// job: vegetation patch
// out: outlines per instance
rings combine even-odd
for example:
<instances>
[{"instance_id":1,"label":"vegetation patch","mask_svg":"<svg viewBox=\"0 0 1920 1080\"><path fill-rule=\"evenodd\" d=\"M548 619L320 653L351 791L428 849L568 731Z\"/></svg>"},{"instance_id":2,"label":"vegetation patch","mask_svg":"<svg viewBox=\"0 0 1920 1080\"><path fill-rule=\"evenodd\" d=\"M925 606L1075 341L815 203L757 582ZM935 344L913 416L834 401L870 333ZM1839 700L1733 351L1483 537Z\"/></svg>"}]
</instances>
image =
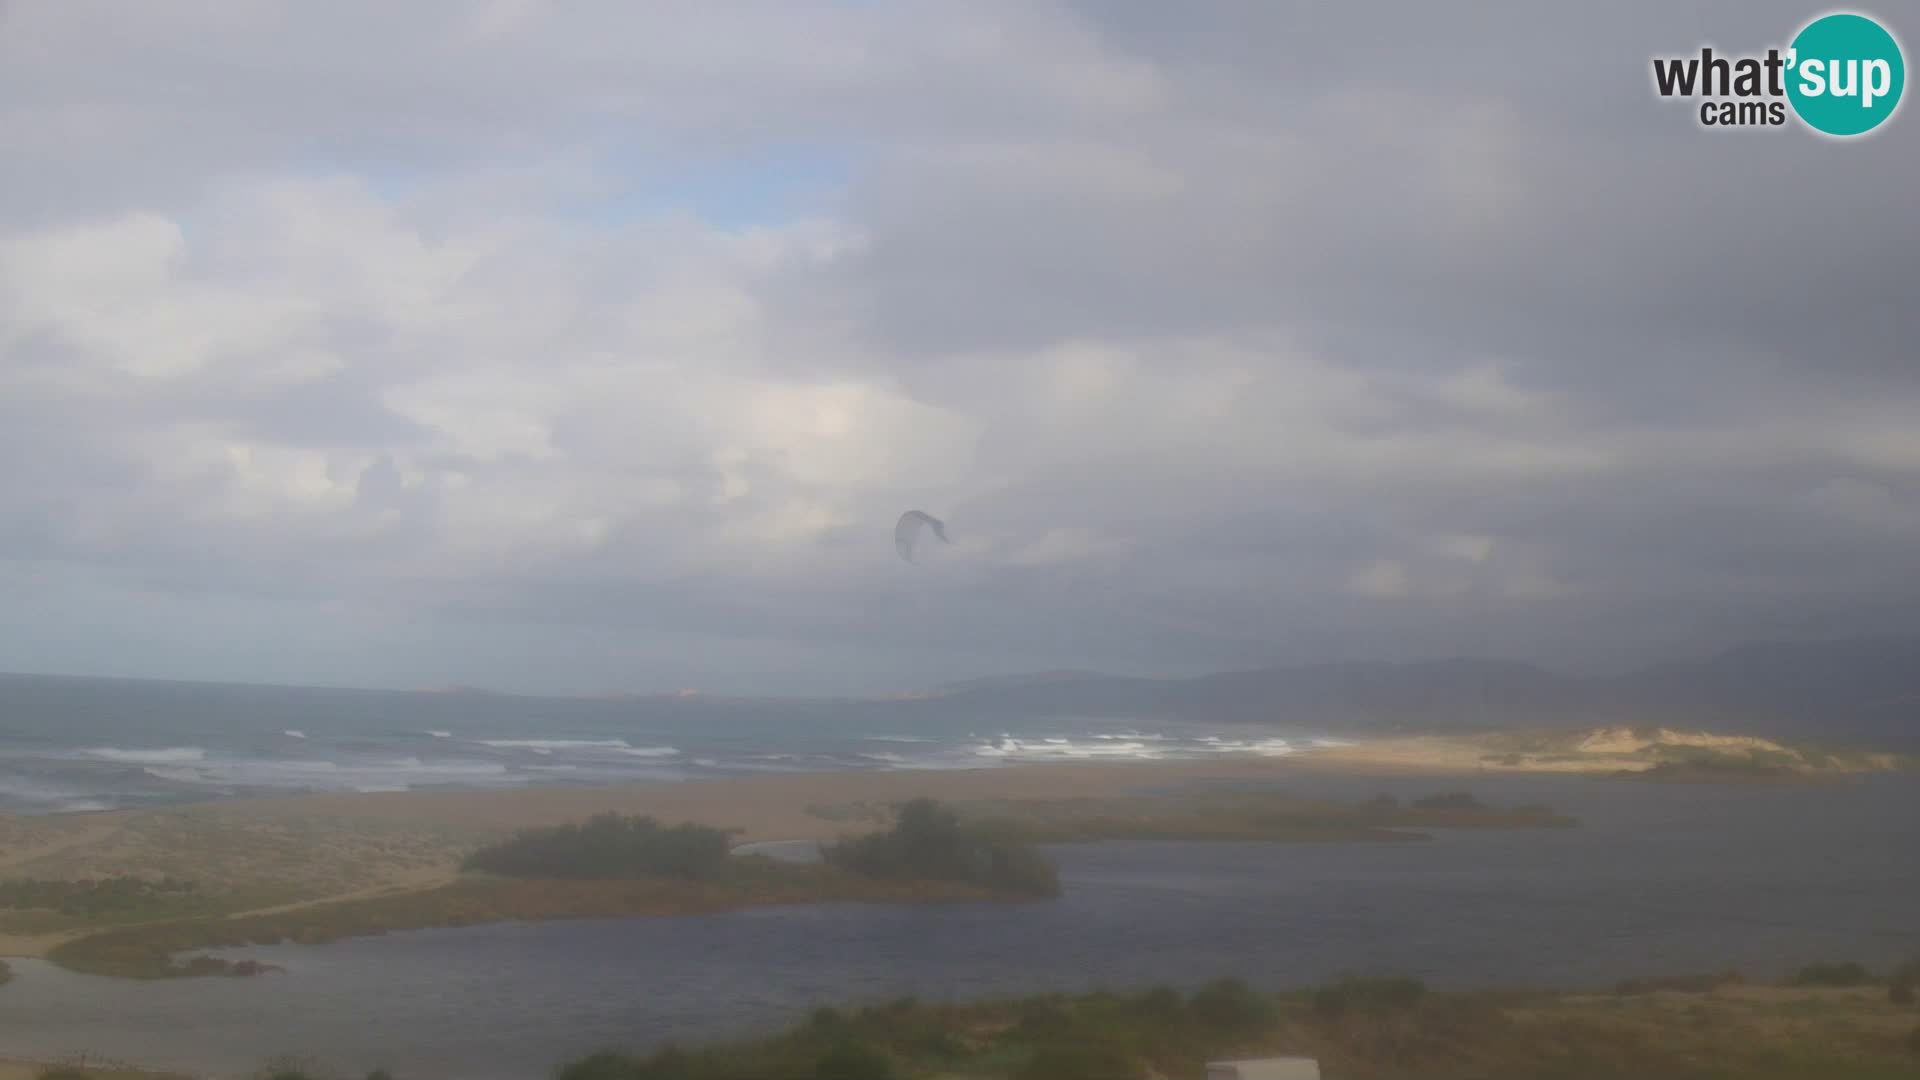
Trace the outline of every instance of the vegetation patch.
<instances>
[{"instance_id":1,"label":"vegetation patch","mask_svg":"<svg viewBox=\"0 0 1920 1080\"><path fill-rule=\"evenodd\" d=\"M958 812L925 798L904 803L893 826L885 831L847 838L821 849L827 865L873 879L961 882L1021 895L1055 896L1060 890L1055 868L1018 831L983 822L963 822Z\"/></svg>"},{"instance_id":2,"label":"vegetation patch","mask_svg":"<svg viewBox=\"0 0 1920 1080\"><path fill-rule=\"evenodd\" d=\"M1698 994L1711 993L1725 987L1742 985L1746 981L1738 971L1717 973L1638 977L1620 981L1615 987L1615 993L1622 995L1635 995L1666 992Z\"/></svg>"},{"instance_id":3,"label":"vegetation patch","mask_svg":"<svg viewBox=\"0 0 1920 1080\"><path fill-rule=\"evenodd\" d=\"M1324 1075L1349 1080L1534 1080L1545 1077L1590 1080L1618 1077L1879 1080L1913 1075L1912 1015L1875 998L1821 996L1822 990L1773 989L1773 999L1736 987L1683 1010L1652 996L1628 998L1534 992L1431 992L1415 978L1378 977L1346 980L1290 993L1268 993L1238 980L1221 980L1187 995L1166 986L1142 992L1053 995L961 1005L901 1001L855 1009L824 1009L806 1024L762 1040L641 1052L604 1051L558 1069L558 1080L864 1080L971 1077L980 1080L1105 1080L1197 1076L1204 1061L1228 1058L1301 1055L1318 1059ZM1784 1024L1776 1005L1797 995L1822 1007Z\"/></svg>"},{"instance_id":4,"label":"vegetation patch","mask_svg":"<svg viewBox=\"0 0 1920 1080\"><path fill-rule=\"evenodd\" d=\"M596 816L584 823L525 830L506 841L480 849L463 860L463 869L520 878L545 878L565 880L627 880L651 878L710 881L727 875L731 869L728 831L691 824L664 826L652 818L607 813Z\"/></svg>"},{"instance_id":5,"label":"vegetation patch","mask_svg":"<svg viewBox=\"0 0 1920 1080\"><path fill-rule=\"evenodd\" d=\"M1804 987L1857 987L1867 985L1874 981L1871 972L1861 963L1848 961L1833 963L1819 963L1808 965L1795 972L1790 981L1792 985Z\"/></svg>"},{"instance_id":6,"label":"vegetation patch","mask_svg":"<svg viewBox=\"0 0 1920 1080\"><path fill-rule=\"evenodd\" d=\"M1269 790L1212 790L1139 797L984 800L954 804L961 822L1003 842L1070 843L1116 840L1318 842L1400 842L1424 840L1423 828L1565 828L1579 823L1542 805L1498 807L1485 804L1466 792L1442 793L1404 803L1388 795L1357 803L1308 800ZM875 812L864 803L824 809L839 819L857 819Z\"/></svg>"},{"instance_id":7,"label":"vegetation patch","mask_svg":"<svg viewBox=\"0 0 1920 1080\"><path fill-rule=\"evenodd\" d=\"M198 894L198 883L166 877L157 880L121 875L104 878L72 880L27 878L0 879L0 909L13 911L44 910L70 916L94 918L106 915L145 914L173 910L180 899Z\"/></svg>"}]
</instances>

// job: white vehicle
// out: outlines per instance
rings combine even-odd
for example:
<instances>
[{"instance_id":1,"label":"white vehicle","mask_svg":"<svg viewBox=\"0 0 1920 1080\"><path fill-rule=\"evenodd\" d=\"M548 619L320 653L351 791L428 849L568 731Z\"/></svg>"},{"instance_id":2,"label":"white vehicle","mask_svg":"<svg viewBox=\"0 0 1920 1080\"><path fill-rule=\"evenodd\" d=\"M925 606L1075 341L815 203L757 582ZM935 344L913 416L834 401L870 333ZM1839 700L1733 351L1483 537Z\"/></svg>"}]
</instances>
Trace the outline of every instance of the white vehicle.
<instances>
[{"instance_id":1,"label":"white vehicle","mask_svg":"<svg viewBox=\"0 0 1920 1080\"><path fill-rule=\"evenodd\" d=\"M1321 1075L1316 1059L1301 1057L1285 1057L1208 1063L1205 1069L1205 1080L1320 1080Z\"/></svg>"}]
</instances>

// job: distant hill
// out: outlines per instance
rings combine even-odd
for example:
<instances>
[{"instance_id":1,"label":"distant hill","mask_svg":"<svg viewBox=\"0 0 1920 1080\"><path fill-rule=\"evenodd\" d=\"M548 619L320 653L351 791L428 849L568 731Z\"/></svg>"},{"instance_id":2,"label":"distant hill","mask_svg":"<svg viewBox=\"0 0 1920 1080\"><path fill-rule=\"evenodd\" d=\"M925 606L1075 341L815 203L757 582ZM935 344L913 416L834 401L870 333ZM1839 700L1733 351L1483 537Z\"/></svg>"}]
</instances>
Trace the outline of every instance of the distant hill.
<instances>
[{"instance_id":1,"label":"distant hill","mask_svg":"<svg viewBox=\"0 0 1920 1080\"><path fill-rule=\"evenodd\" d=\"M927 694L923 707L1026 715L1117 715L1234 723L1312 726L1327 730L1453 730L1603 724L1706 724L1814 739L1920 738L1920 637L1746 644L1702 660L1663 664L1618 677L1566 677L1526 663L1469 659L1408 663L1362 662L1235 671L1182 679L1149 679L1078 672L1058 672L957 684Z\"/></svg>"}]
</instances>

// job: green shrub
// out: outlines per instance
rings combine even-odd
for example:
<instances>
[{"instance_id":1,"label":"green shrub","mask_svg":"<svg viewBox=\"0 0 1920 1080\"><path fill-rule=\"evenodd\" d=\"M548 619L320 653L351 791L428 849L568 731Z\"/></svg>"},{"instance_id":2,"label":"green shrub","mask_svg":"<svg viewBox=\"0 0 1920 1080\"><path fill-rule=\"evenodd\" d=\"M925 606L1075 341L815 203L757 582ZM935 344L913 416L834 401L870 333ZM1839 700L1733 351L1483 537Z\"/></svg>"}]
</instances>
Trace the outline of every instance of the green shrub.
<instances>
[{"instance_id":1,"label":"green shrub","mask_svg":"<svg viewBox=\"0 0 1920 1080\"><path fill-rule=\"evenodd\" d=\"M80 1069L67 1066L55 1066L41 1071L37 1074L39 1080L91 1080L89 1074Z\"/></svg>"},{"instance_id":2,"label":"green shrub","mask_svg":"<svg viewBox=\"0 0 1920 1080\"><path fill-rule=\"evenodd\" d=\"M1473 810L1486 809L1485 805L1469 792L1447 792L1427 796L1413 800L1411 804L1414 808L1428 810Z\"/></svg>"},{"instance_id":3,"label":"green shrub","mask_svg":"<svg viewBox=\"0 0 1920 1080\"><path fill-rule=\"evenodd\" d=\"M1744 977L1737 972L1730 971L1726 973L1638 977L1623 980L1615 985L1615 993L1623 995L1643 994L1664 991L1692 993L1707 993L1728 985L1737 985L1745 982Z\"/></svg>"},{"instance_id":4,"label":"green shrub","mask_svg":"<svg viewBox=\"0 0 1920 1080\"><path fill-rule=\"evenodd\" d=\"M898 1075L890 1059L881 1051L864 1043L848 1041L837 1045L820 1058L812 1073L814 1080L894 1080Z\"/></svg>"},{"instance_id":5,"label":"green shrub","mask_svg":"<svg viewBox=\"0 0 1920 1080\"><path fill-rule=\"evenodd\" d=\"M1871 973L1861 964L1856 962L1820 963L1805 966L1794 974L1790 981L1793 986L1816 987L1856 987L1865 985L1872 981Z\"/></svg>"},{"instance_id":6,"label":"green shrub","mask_svg":"<svg viewBox=\"0 0 1920 1080\"><path fill-rule=\"evenodd\" d=\"M1417 1007L1426 994L1425 984L1421 980L1405 977L1376 977L1372 978L1349 978L1316 989L1313 1000L1315 1011L1325 1016L1340 1016L1350 1011L1376 1013L1411 1009Z\"/></svg>"},{"instance_id":7,"label":"green shrub","mask_svg":"<svg viewBox=\"0 0 1920 1080\"><path fill-rule=\"evenodd\" d=\"M291 1057L273 1059L255 1074L256 1080L319 1080L303 1059Z\"/></svg>"},{"instance_id":8,"label":"green shrub","mask_svg":"<svg viewBox=\"0 0 1920 1080\"><path fill-rule=\"evenodd\" d=\"M1029 895L1057 896L1059 887L1055 869L1035 848L1010 832L981 825L964 825L955 812L928 798L906 802L890 830L844 839L821 849L827 863L873 878L962 881Z\"/></svg>"},{"instance_id":9,"label":"green shrub","mask_svg":"<svg viewBox=\"0 0 1920 1080\"><path fill-rule=\"evenodd\" d=\"M647 1062L625 1054L610 1052L599 1052L564 1066L555 1073L556 1080L639 1080L646 1076Z\"/></svg>"},{"instance_id":10,"label":"green shrub","mask_svg":"<svg viewBox=\"0 0 1920 1080\"><path fill-rule=\"evenodd\" d=\"M1054 997L1041 997L1027 1000L1021 1004L1018 1010L1019 1020L1016 1030L1025 1038L1054 1039L1073 1029L1075 1022L1073 1012L1062 999Z\"/></svg>"},{"instance_id":11,"label":"green shrub","mask_svg":"<svg viewBox=\"0 0 1920 1080\"><path fill-rule=\"evenodd\" d=\"M1920 986L1920 957L1903 963L1893 971L1890 979L1889 992L1889 1000L1896 1004L1912 1004L1916 997L1916 988Z\"/></svg>"},{"instance_id":12,"label":"green shrub","mask_svg":"<svg viewBox=\"0 0 1920 1080\"><path fill-rule=\"evenodd\" d=\"M1186 1003L1181 993L1175 988L1163 985L1154 987L1142 994L1136 1001L1138 1008L1146 1014L1159 1018L1168 1018L1178 1015L1185 1007Z\"/></svg>"},{"instance_id":13,"label":"green shrub","mask_svg":"<svg viewBox=\"0 0 1920 1080\"><path fill-rule=\"evenodd\" d=\"M0 909L31 910L54 910L66 915L87 916L138 910L198 892L198 883L168 877L152 880L125 875L104 878L69 880L22 878L0 881Z\"/></svg>"},{"instance_id":14,"label":"green shrub","mask_svg":"<svg viewBox=\"0 0 1920 1080\"><path fill-rule=\"evenodd\" d=\"M1141 1064L1116 1048L1099 1044L1076 1043L1042 1047L1014 1076L1014 1080L1143 1080L1148 1075Z\"/></svg>"},{"instance_id":15,"label":"green shrub","mask_svg":"<svg viewBox=\"0 0 1920 1080\"><path fill-rule=\"evenodd\" d=\"M730 858L728 836L723 830L691 824L664 827L651 817L606 813L582 823L524 830L511 839L474 852L462 863L465 869L521 878L608 880L660 877L696 880L716 878L727 868Z\"/></svg>"},{"instance_id":16,"label":"green shrub","mask_svg":"<svg viewBox=\"0 0 1920 1080\"><path fill-rule=\"evenodd\" d=\"M1190 1013L1202 1023L1222 1030L1237 1031L1261 1028L1271 1023L1275 1016L1274 1006L1270 999L1249 987L1242 979L1226 978L1208 984L1194 993L1189 1002Z\"/></svg>"}]
</instances>

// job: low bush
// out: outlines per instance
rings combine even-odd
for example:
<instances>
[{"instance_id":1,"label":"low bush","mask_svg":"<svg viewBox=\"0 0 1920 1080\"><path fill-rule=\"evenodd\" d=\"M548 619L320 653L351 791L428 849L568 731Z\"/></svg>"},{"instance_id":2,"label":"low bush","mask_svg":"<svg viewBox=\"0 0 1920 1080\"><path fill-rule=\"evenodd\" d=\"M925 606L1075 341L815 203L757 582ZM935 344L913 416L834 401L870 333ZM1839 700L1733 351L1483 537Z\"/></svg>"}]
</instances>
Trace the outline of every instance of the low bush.
<instances>
[{"instance_id":1,"label":"low bush","mask_svg":"<svg viewBox=\"0 0 1920 1080\"><path fill-rule=\"evenodd\" d=\"M903 805L891 830L847 838L821 849L826 863L869 877L912 880L959 881L1026 895L1053 896L1060 891L1055 869L1033 846L1009 832L978 824L963 824L956 812L930 799L915 799Z\"/></svg>"},{"instance_id":2,"label":"low bush","mask_svg":"<svg viewBox=\"0 0 1920 1080\"><path fill-rule=\"evenodd\" d=\"M1194 993L1189 1001L1189 1010L1195 1019L1206 1025L1219 1029L1238 1031L1258 1029L1269 1025L1275 1018L1275 1004L1266 996L1254 990L1239 978L1226 978L1208 984Z\"/></svg>"},{"instance_id":3,"label":"low bush","mask_svg":"<svg viewBox=\"0 0 1920 1080\"><path fill-rule=\"evenodd\" d=\"M506 841L476 851L463 862L464 869L518 878L605 880L660 878L706 880L718 877L727 868L730 857L728 835L722 830L688 823L667 827L650 817L606 813L582 823L524 830Z\"/></svg>"},{"instance_id":4,"label":"low bush","mask_svg":"<svg viewBox=\"0 0 1920 1080\"><path fill-rule=\"evenodd\" d=\"M1351 978L1323 986L1314 992L1314 1011L1324 1016L1338 1016L1350 1012L1387 1012L1417 1008L1428 990L1421 980L1404 977L1373 977L1369 978Z\"/></svg>"},{"instance_id":5,"label":"low bush","mask_svg":"<svg viewBox=\"0 0 1920 1080\"><path fill-rule=\"evenodd\" d=\"M1725 986L1742 984L1745 980L1738 972L1729 971L1724 973L1640 977L1623 980L1615 985L1615 993L1623 995L1645 994L1663 991L1691 993L1708 993Z\"/></svg>"},{"instance_id":6,"label":"low bush","mask_svg":"<svg viewBox=\"0 0 1920 1080\"><path fill-rule=\"evenodd\" d=\"M1872 975L1865 966L1856 962L1839 962L1835 963L1818 963L1805 966L1795 973L1789 981L1793 986L1842 987L1856 987L1866 985L1872 981Z\"/></svg>"},{"instance_id":7,"label":"low bush","mask_svg":"<svg viewBox=\"0 0 1920 1080\"><path fill-rule=\"evenodd\" d=\"M812 1073L814 1080L895 1080L898 1074L890 1058L877 1048L861 1042L845 1041L838 1044L819 1059Z\"/></svg>"},{"instance_id":8,"label":"low bush","mask_svg":"<svg viewBox=\"0 0 1920 1080\"><path fill-rule=\"evenodd\" d=\"M1473 795L1467 792L1446 792L1427 796L1413 800L1411 804L1414 808L1426 810L1475 810L1486 809L1486 805Z\"/></svg>"},{"instance_id":9,"label":"low bush","mask_svg":"<svg viewBox=\"0 0 1920 1080\"><path fill-rule=\"evenodd\" d=\"M1069 1044L1043 1047L1034 1053L1027 1063L1014 1074L1014 1080L1143 1080L1148 1075L1140 1063L1118 1049L1100 1044Z\"/></svg>"}]
</instances>

